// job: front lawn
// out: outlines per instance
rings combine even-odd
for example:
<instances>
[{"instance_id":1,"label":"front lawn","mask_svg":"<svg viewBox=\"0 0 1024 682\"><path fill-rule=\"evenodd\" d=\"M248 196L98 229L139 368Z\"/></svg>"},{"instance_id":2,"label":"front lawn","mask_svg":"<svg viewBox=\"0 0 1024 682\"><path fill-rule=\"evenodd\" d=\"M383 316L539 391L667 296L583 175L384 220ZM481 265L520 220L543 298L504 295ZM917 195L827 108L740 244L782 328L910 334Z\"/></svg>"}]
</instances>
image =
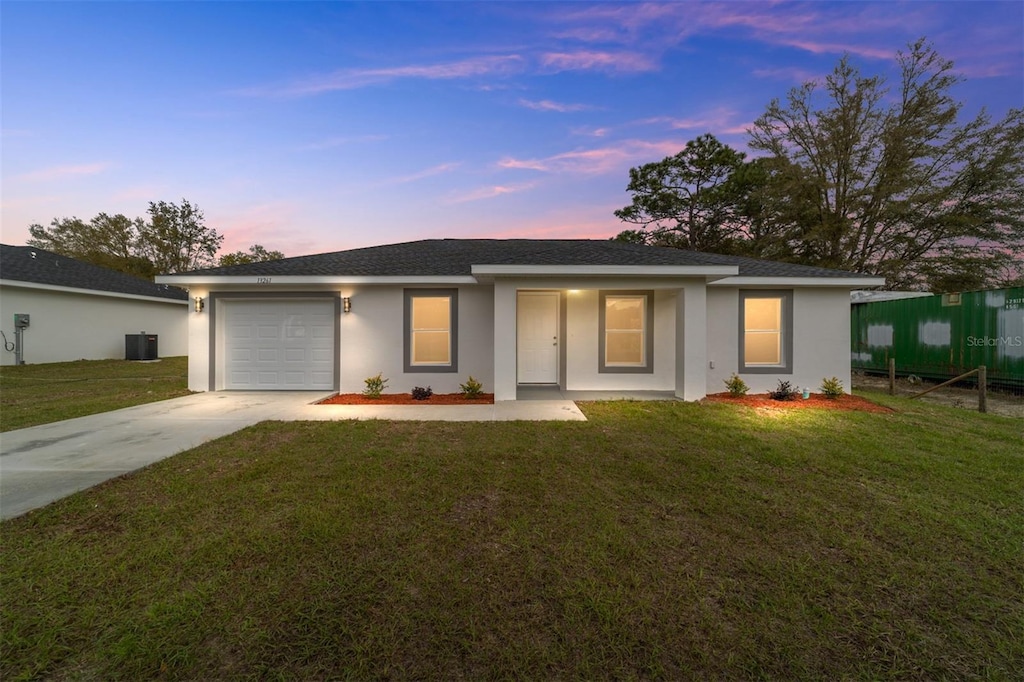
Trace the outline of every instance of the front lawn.
<instances>
[{"instance_id":1,"label":"front lawn","mask_svg":"<svg viewBox=\"0 0 1024 682\"><path fill-rule=\"evenodd\" d=\"M136 362L120 360L82 361L0 367L0 431L18 429L127 407L187 395L187 357L173 357L154 362Z\"/></svg>"},{"instance_id":2,"label":"front lawn","mask_svg":"<svg viewBox=\"0 0 1024 682\"><path fill-rule=\"evenodd\" d=\"M1020 421L872 395L899 411L893 414L818 411L764 412L728 405L640 402L585 403L588 423L441 423L389 422L263 423L3 524L0 569L2 604L2 679L736 679L1012 679L1024 668L1022 547L1024 543L1024 453Z\"/></svg>"}]
</instances>

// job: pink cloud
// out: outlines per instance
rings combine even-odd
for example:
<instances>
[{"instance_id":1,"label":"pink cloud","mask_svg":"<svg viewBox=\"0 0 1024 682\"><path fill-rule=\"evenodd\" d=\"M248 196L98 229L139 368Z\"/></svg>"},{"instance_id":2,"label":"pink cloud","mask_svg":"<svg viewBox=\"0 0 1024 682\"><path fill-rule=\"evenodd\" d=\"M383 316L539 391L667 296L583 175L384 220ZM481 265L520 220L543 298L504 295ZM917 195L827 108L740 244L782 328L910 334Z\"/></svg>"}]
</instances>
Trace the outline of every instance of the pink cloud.
<instances>
[{"instance_id":1,"label":"pink cloud","mask_svg":"<svg viewBox=\"0 0 1024 682\"><path fill-rule=\"evenodd\" d=\"M683 142L670 140L652 142L640 140L627 140L617 144L591 149L570 151L539 159L525 159L505 158L497 163L500 168L512 170L530 170L552 173L585 174L602 174L610 172L619 172L638 162L654 161L676 153L685 146Z\"/></svg>"},{"instance_id":2,"label":"pink cloud","mask_svg":"<svg viewBox=\"0 0 1024 682\"><path fill-rule=\"evenodd\" d=\"M690 131L695 134L702 134L706 132L716 135L728 135L745 133L752 124L751 122L736 123L737 113L734 109L720 107L697 116L680 118L667 116L654 117L637 121L636 124L643 125L667 125L670 129Z\"/></svg>"},{"instance_id":3,"label":"pink cloud","mask_svg":"<svg viewBox=\"0 0 1024 682\"><path fill-rule=\"evenodd\" d=\"M556 52L546 53L540 56L540 63L544 70L550 72L589 70L601 71L611 73L633 73L657 70L658 66L652 59L639 53L631 52L578 51L574 52Z\"/></svg>"},{"instance_id":4,"label":"pink cloud","mask_svg":"<svg viewBox=\"0 0 1024 682\"><path fill-rule=\"evenodd\" d=\"M105 162L86 164L54 166L30 172L19 176L23 180L34 182L45 182L65 179L72 177L97 175L106 171L112 165Z\"/></svg>"},{"instance_id":5,"label":"pink cloud","mask_svg":"<svg viewBox=\"0 0 1024 682\"><path fill-rule=\"evenodd\" d=\"M797 83L804 83L809 81L820 82L824 76L799 67L778 67L776 68L763 68L754 70L753 75L762 78L787 81Z\"/></svg>"},{"instance_id":6,"label":"pink cloud","mask_svg":"<svg viewBox=\"0 0 1024 682\"><path fill-rule=\"evenodd\" d=\"M406 78L414 78L430 80L447 80L489 75L503 75L522 71L526 61L518 55L476 57L449 63L421 65L409 65L385 68L363 69L347 69L298 81L282 86L259 87L240 90L235 93L254 96L308 96L334 91L355 89Z\"/></svg>"},{"instance_id":7,"label":"pink cloud","mask_svg":"<svg viewBox=\"0 0 1024 682\"><path fill-rule=\"evenodd\" d=\"M560 205L556 208L552 208L532 217L514 217L504 224L489 223L485 228L479 227L479 222L475 222L471 231L467 230L464 236L473 237L503 239L523 238L546 239L609 239L622 230L624 226L613 216L613 211L621 206L617 204L596 205L592 203Z\"/></svg>"},{"instance_id":8,"label":"pink cloud","mask_svg":"<svg viewBox=\"0 0 1024 682\"><path fill-rule=\"evenodd\" d=\"M859 45L849 42L840 43L829 41L815 41L802 38L780 38L776 42L810 52L814 54L831 54L848 53L871 58L889 60L895 56L896 50L889 48L878 48L866 45Z\"/></svg>"},{"instance_id":9,"label":"pink cloud","mask_svg":"<svg viewBox=\"0 0 1024 682\"><path fill-rule=\"evenodd\" d=\"M531 189L535 186L535 183L523 183L512 185L495 185L478 188L469 192L453 196L444 201L445 204L458 204L494 198Z\"/></svg>"},{"instance_id":10,"label":"pink cloud","mask_svg":"<svg viewBox=\"0 0 1024 682\"><path fill-rule=\"evenodd\" d=\"M521 98L518 102L521 106L538 111L547 111L563 113L582 111L593 109L592 106L584 104L572 104L555 102L550 100L546 100L534 101Z\"/></svg>"},{"instance_id":11,"label":"pink cloud","mask_svg":"<svg viewBox=\"0 0 1024 682\"><path fill-rule=\"evenodd\" d=\"M892 58L892 50L878 47L880 33L904 28L910 23L928 26L928 15L922 10L909 9L905 4L849 3L837 6L767 2L680 2L619 5L597 5L553 15L552 21L569 25L554 34L586 43L642 46L649 51L677 47L689 37L741 32L766 44L789 46L819 54L825 52L839 54L846 52L864 57L887 59Z\"/></svg>"},{"instance_id":12,"label":"pink cloud","mask_svg":"<svg viewBox=\"0 0 1024 682\"><path fill-rule=\"evenodd\" d=\"M571 133L575 135L600 138L605 137L611 133L612 129L608 127L579 127L571 129Z\"/></svg>"},{"instance_id":13,"label":"pink cloud","mask_svg":"<svg viewBox=\"0 0 1024 682\"><path fill-rule=\"evenodd\" d=\"M380 184L384 185L403 184L413 182L445 173L450 172L458 168L461 164L457 162L451 162L436 165L426 169L408 175L392 178L384 181Z\"/></svg>"},{"instance_id":14,"label":"pink cloud","mask_svg":"<svg viewBox=\"0 0 1024 682\"><path fill-rule=\"evenodd\" d=\"M308 252L309 245L295 239L295 226L302 222L299 218L302 208L293 202L269 202L244 206L221 207L206 212L206 224L216 230L225 237L220 253L227 253L246 250L253 244L260 244L269 250L279 250L287 256L301 255Z\"/></svg>"}]
</instances>

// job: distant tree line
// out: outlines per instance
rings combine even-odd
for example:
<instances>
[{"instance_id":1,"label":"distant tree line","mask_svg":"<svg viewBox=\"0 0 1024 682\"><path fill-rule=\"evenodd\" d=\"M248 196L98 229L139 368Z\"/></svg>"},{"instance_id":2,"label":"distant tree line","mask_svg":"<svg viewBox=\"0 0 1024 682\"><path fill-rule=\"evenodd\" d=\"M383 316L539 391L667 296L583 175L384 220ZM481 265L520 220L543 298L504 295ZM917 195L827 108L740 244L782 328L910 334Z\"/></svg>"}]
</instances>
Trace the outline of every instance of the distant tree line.
<instances>
[{"instance_id":1,"label":"distant tree line","mask_svg":"<svg viewBox=\"0 0 1024 682\"><path fill-rule=\"evenodd\" d=\"M150 280L157 274L172 274L219 265L223 266L285 258L280 251L269 251L256 243L245 252L240 251L216 257L224 238L214 229L205 225L204 213L184 198L180 204L162 201L149 203L147 219L100 213L88 222L76 217L54 219L47 228L35 223L29 227L31 237L26 244Z\"/></svg>"},{"instance_id":2,"label":"distant tree line","mask_svg":"<svg viewBox=\"0 0 1024 682\"><path fill-rule=\"evenodd\" d=\"M923 38L896 55L901 77L891 88L881 76L865 76L844 56L822 84L809 82L791 90L785 101L773 100L748 132L750 148L761 155L750 160L708 133L688 142L679 154L629 170L632 203L614 214L637 227L619 233L618 240L758 257L885 276L888 288L927 288L933 291L953 291L1019 284L1024 280L1024 112L1015 108L995 124L984 110L968 122L959 122L962 105L950 92L961 79Z\"/></svg>"}]
</instances>

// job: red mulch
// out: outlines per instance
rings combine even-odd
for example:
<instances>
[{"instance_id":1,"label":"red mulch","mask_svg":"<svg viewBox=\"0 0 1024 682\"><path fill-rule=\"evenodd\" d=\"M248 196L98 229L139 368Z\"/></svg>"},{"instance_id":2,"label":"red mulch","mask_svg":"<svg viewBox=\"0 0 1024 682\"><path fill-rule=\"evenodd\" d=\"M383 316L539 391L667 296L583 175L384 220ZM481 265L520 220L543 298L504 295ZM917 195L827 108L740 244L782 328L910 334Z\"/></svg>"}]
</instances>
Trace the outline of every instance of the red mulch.
<instances>
[{"instance_id":1,"label":"red mulch","mask_svg":"<svg viewBox=\"0 0 1024 682\"><path fill-rule=\"evenodd\" d=\"M766 394L758 394L734 397L727 392L707 396L704 401L714 403L728 403L741 405L754 408L787 410L808 408L853 410L878 413L890 413L895 410L874 403L862 397L846 394L833 399L826 397L822 394L811 394L809 398L805 400L800 395L791 401L780 401L772 399Z\"/></svg>"},{"instance_id":2,"label":"red mulch","mask_svg":"<svg viewBox=\"0 0 1024 682\"><path fill-rule=\"evenodd\" d=\"M414 400L411 394L383 394L378 398L370 398L361 394L338 394L322 400L317 404L350 405L461 405L494 404L494 394L481 394L478 398L470 399L465 398L462 393L444 394L434 394L426 400Z\"/></svg>"}]
</instances>

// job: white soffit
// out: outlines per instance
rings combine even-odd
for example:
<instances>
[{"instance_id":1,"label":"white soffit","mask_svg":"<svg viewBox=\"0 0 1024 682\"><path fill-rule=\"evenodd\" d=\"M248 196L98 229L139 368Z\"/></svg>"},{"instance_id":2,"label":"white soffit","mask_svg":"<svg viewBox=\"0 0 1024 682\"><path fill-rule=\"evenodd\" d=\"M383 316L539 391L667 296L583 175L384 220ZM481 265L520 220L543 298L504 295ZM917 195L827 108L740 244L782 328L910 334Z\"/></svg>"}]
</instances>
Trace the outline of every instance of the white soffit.
<instances>
[{"instance_id":1,"label":"white soffit","mask_svg":"<svg viewBox=\"0 0 1024 682\"><path fill-rule=\"evenodd\" d=\"M657 265L472 265L472 275L488 277L513 276L629 276L652 277L703 277L714 278L738 275L739 267L734 265L699 265L695 266Z\"/></svg>"},{"instance_id":2,"label":"white soffit","mask_svg":"<svg viewBox=\"0 0 1024 682\"><path fill-rule=\"evenodd\" d=\"M755 277L746 276L742 277L730 277L709 283L710 286L789 287L797 286L808 287L821 287L852 288L880 286L885 285L885 279L880 277L859 276L843 277L781 277L777 276Z\"/></svg>"},{"instance_id":3,"label":"white soffit","mask_svg":"<svg viewBox=\"0 0 1024 682\"><path fill-rule=\"evenodd\" d=\"M433 285L474 284L478 282L473 276L305 276L301 275L281 276L276 275L258 276L217 276L197 274L195 275L161 275L156 277L156 283L180 286L201 285L301 285L388 284L429 284Z\"/></svg>"}]
</instances>

